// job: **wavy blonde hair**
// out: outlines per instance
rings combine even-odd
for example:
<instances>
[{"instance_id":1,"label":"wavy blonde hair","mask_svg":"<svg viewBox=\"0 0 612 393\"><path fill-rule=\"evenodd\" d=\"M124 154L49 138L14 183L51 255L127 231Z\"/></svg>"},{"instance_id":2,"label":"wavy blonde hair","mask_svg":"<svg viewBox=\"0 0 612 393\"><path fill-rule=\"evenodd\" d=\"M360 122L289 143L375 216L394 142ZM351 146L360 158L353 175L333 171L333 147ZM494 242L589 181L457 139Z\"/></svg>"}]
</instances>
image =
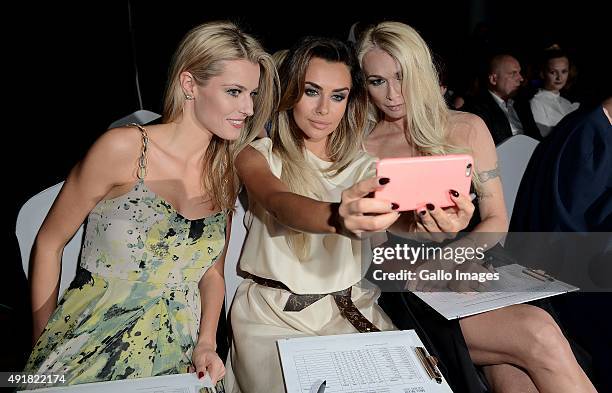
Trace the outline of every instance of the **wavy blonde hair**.
<instances>
[{"instance_id":1,"label":"wavy blonde hair","mask_svg":"<svg viewBox=\"0 0 612 393\"><path fill-rule=\"evenodd\" d=\"M282 162L281 179L293 193L321 200L325 199L320 182L321 176L331 177L347 168L363 150L362 145L367 108L367 93L363 76L353 49L339 40L314 37L307 37L289 51L279 70L281 85L281 96L277 115L274 119L270 135L273 142L273 150L280 158ZM332 163L323 173L307 161L303 132L298 127L293 117L293 108L304 95L306 70L312 58L319 58L330 62L341 63L347 66L351 75L351 86L346 111L340 123L327 140L327 151ZM300 259L305 259L308 254L310 235L295 231L286 237L288 244Z\"/></svg>"},{"instance_id":2,"label":"wavy blonde hair","mask_svg":"<svg viewBox=\"0 0 612 393\"><path fill-rule=\"evenodd\" d=\"M246 119L244 131L236 141L228 141L214 135L205 153L202 176L204 190L209 194L215 208L233 211L239 188L239 181L234 166L234 161L240 150L254 139L270 117L278 103L279 80L272 58L255 38L242 32L236 25L230 22L209 22L196 27L186 34L175 52L169 74L169 80L165 95L163 123L168 123L180 118L186 98L180 84L180 74L185 71L190 72L196 84L202 86L210 78L220 75L224 69L224 62L235 60L246 60L260 65L260 75L258 93L254 98L254 114Z\"/></svg>"},{"instance_id":3,"label":"wavy blonde hair","mask_svg":"<svg viewBox=\"0 0 612 393\"><path fill-rule=\"evenodd\" d=\"M402 93L406 107L406 118L408 134L405 138L413 144L419 153L424 156L469 153L469 149L463 148L450 144L447 139L450 112L441 93L438 74L429 49L425 42L415 29L405 24L398 22L386 21L365 30L358 41L358 58L361 65L366 54L375 47L383 50L396 60L401 70L401 77ZM368 109L368 132L384 117L382 111L378 109L374 103L369 102ZM475 170L472 182L476 190L480 190L480 181Z\"/></svg>"}]
</instances>

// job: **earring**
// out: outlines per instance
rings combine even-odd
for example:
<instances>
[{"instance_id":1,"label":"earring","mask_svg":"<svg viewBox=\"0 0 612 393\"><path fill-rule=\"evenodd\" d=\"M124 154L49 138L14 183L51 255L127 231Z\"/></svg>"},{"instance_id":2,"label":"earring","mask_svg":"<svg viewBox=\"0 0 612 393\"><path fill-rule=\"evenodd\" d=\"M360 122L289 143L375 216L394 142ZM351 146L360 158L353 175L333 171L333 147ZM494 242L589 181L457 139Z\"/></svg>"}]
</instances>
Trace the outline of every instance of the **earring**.
<instances>
[{"instance_id":1,"label":"earring","mask_svg":"<svg viewBox=\"0 0 612 393\"><path fill-rule=\"evenodd\" d=\"M185 99L188 100L193 100L194 98L194 97L186 93L184 93Z\"/></svg>"}]
</instances>

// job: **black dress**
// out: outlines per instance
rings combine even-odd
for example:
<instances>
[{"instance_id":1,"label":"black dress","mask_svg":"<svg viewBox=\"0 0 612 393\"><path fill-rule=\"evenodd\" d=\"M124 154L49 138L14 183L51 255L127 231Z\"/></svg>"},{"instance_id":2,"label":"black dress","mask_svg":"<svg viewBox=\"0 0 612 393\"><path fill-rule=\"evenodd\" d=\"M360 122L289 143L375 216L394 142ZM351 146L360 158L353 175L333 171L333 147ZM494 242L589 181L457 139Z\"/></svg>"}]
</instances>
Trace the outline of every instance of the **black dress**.
<instances>
[{"instance_id":1,"label":"black dress","mask_svg":"<svg viewBox=\"0 0 612 393\"><path fill-rule=\"evenodd\" d=\"M459 323L459 319L448 320L415 295L403 289L403 283L401 288L397 287L392 290L383 290L378 301L380 306L391 319L397 328L402 330L411 329L415 330L432 356L436 356L439 362L438 366L454 392L479 393L489 392L489 387L481 368L475 365L472 360ZM568 340L574 354L578 362L589 376L591 363L589 354L568 335L549 299L542 299L526 303L540 308L548 312L561 328ZM495 266L499 266L517 262L512 254L498 244L485 253L487 259ZM475 210L473 216L468 225L462 232L469 233L481 222L478 206L478 199L474 200ZM389 241L381 246L390 246L411 242L388 233Z\"/></svg>"},{"instance_id":2,"label":"black dress","mask_svg":"<svg viewBox=\"0 0 612 393\"><path fill-rule=\"evenodd\" d=\"M423 342L430 354L438 359L438 367L454 392L483 393L488 391L484 377L480 375L479 371L472 361L465 341L458 320L448 320L412 293L398 287L393 290L383 290L378 301L379 306L385 311L397 328L403 330L414 329ZM389 240L385 245L406 243L406 239L400 239L389 233Z\"/></svg>"}]
</instances>

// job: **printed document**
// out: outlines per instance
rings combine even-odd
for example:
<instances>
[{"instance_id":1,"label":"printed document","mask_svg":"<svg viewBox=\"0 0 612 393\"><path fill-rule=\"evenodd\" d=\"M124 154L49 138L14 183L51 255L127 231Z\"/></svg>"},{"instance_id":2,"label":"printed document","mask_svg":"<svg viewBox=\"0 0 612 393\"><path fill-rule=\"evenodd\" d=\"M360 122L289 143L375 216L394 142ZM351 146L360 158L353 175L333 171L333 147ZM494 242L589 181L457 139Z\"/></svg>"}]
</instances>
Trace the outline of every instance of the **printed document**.
<instances>
[{"instance_id":1,"label":"printed document","mask_svg":"<svg viewBox=\"0 0 612 393\"><path fill-rule=\"evenodd\" d=\"M555 279L539 279L525 272L526 268L517 264L512 264L497 268L500 279L496 281L490 281L490 287L484 292L414 292L416 295L448 320L455 319L480 313L505 307L505 306L527 302L578 290L579 288Z\"/></svg>"},{"instance_id":2,"label":"printed document","mask_svg":"<svg viewBox=\"0 0 612 393\"><path fill-rule=\"evenodd\" d=\"M427 366L417 355L416 348L424 346L414 330L406 330L309 337L282 339L277 341L287 393L316 393L322 382L325 381L325 393L349 392L354 393L404 393L453 392L440 373L440 384L428 375Z\"/></svg>"}]
</instances>

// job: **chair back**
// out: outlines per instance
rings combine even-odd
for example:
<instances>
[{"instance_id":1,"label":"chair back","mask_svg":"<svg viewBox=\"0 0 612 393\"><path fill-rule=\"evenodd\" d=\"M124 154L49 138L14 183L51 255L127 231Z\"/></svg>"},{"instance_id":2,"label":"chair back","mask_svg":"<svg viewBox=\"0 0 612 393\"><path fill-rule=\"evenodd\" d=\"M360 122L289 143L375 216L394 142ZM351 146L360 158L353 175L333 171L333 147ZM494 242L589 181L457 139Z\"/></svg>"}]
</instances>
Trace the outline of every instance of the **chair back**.
<instances>
[{"instance_id":1,"label":"chair back","mask_svg":"<svg viewBox=\"0 0 612 393\"><path fill-rule=\"evenodd\" d=\"M496 149L497 153L500 171L500 175L503 186L503 192L509 221L511 219L514 205L519 187L524 173L532 154L539 142L535 139L525 135L516 135L499 144Z\"/></svg>"},{"instance_id":2,"label":"chair back","mask_svg":"<svg viewBox=\"0 0 612 393\"><path fill-rule=\"evenodd\" d=\"M26 277L28 277L30 256L31 250L40 227L65 182L61 182L40 192L32 197L23 205L18 214L16 226L16 234L19 246L23 267ZM83 237L83 225L81 225L75 234L66 245L63 252L59 291L58 294L60 298L64 292L69 286L75 276Z\"/></svg>"}]
</instances>

